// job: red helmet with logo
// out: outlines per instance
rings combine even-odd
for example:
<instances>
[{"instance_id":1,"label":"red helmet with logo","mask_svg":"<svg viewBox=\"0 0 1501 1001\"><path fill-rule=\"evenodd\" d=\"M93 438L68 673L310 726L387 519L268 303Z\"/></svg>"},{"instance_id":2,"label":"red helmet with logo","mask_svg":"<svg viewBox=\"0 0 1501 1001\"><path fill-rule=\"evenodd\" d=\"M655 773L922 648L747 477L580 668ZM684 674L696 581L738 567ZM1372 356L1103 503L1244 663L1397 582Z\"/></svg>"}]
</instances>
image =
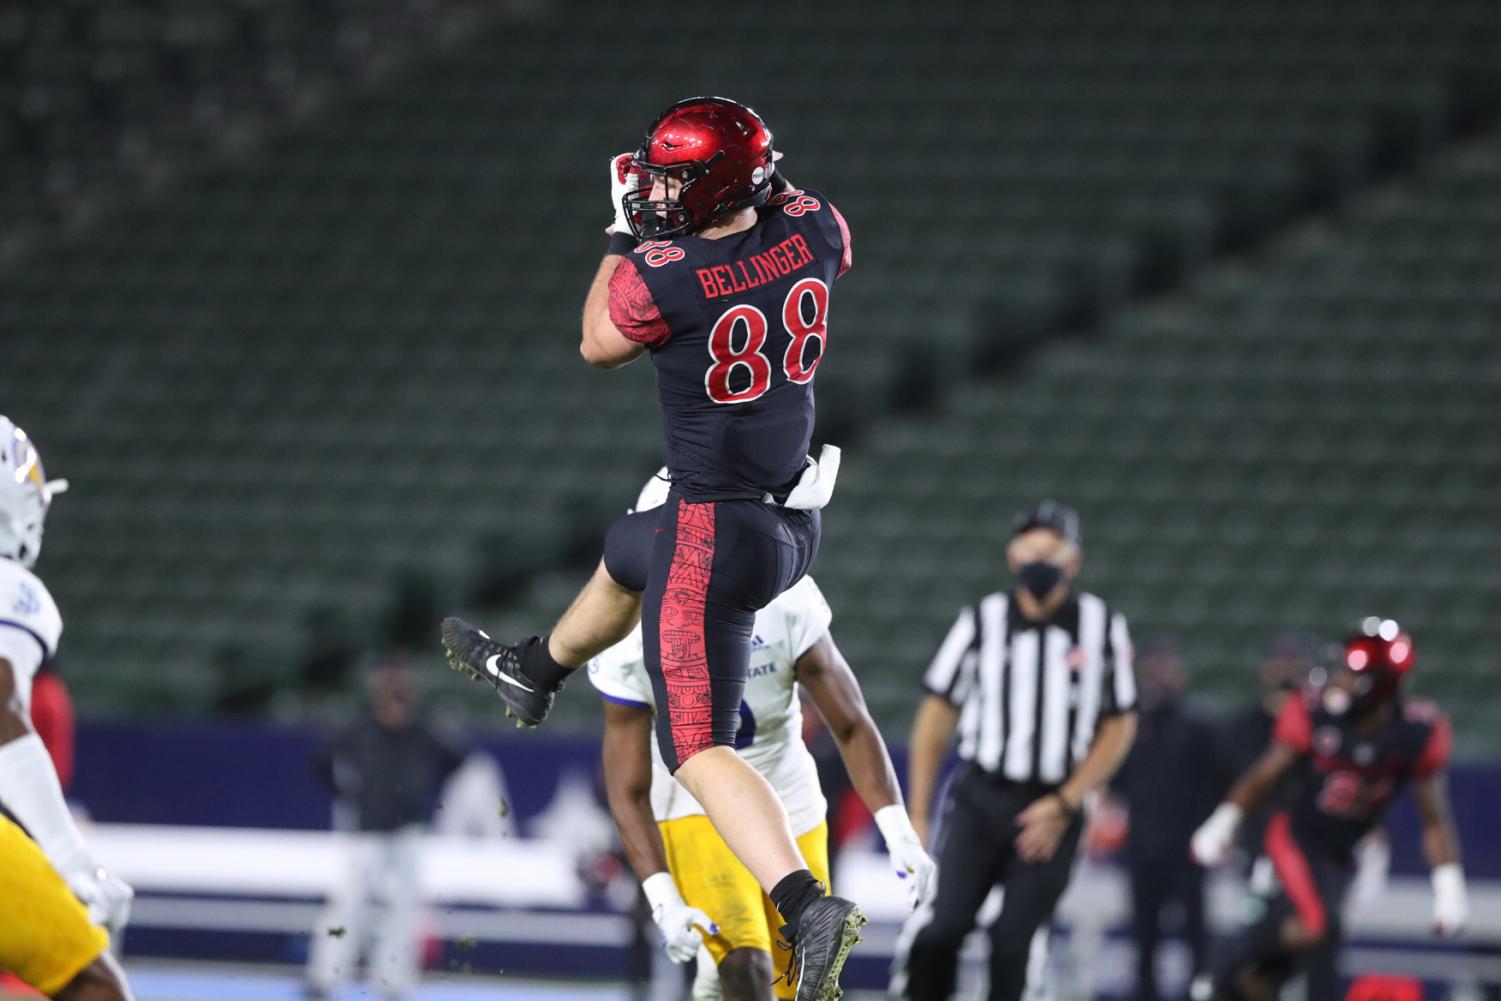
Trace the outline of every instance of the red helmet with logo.
<instances>
[{"instance_id":1,"label":"red helmet with logo","mask_svg":"<svg viewBox=\"0 0 1501 1001\"><path fill-rule=\"evenodd\" d=\"M1415 651L1411 637L1393 620L1370 616L1360 621L1345 641L1341 662L1336 666L1354 674L1357 680L1351 710L1358 715L1396 696L1403 680L1415 662Z\"/></svg>"},{"instance_id":2,"label":"red helmet with logo","mask_svg":"<svg viewBox=\"0 0 1501 1001\"><path fill-rule=\"evenodd\" d=\"M722 97L696 97L674 104L653 122L632 162L632 168L642 174L643 189L624 195L624 205L631 229L638 240L667 238L693 232L726 214L745 207L763 205L770 196L773 154L771 133L755 110ZM679 180L681 187L672 197L652 198L648 179L656 177Z\"/></svg>"}]
</instances>

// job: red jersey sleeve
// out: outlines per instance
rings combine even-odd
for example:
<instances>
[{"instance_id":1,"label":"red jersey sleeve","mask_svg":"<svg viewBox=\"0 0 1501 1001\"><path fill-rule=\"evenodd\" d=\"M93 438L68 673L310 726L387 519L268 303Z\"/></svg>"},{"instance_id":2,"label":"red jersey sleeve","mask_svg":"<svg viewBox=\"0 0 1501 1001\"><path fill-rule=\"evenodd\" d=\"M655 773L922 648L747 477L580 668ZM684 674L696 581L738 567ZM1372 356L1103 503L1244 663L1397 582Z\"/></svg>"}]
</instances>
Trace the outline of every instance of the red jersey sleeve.
<instances>
[{"instance_id":1,"label":"red jersey sleeve","mask_svg":"<svg viewBox=\"0 0 1501 1001\"><path fill-rule=\"evenodd\" d=\"M608 289L608 308L611 321L624 337L652 348L660 347L670 338L670 330L654 300L650 291L630 258L622 258L610 279Z\"/></svg>"},{"instance_id":2,"label":"red jersey sleeve","mask_svg":"<svg viewBox=\"0 0 1501 1001\"><path fill-rule=\"evenodd\" d=\"M30 708L33 726L52 759L61 787L66 791L71 784L74 768L74 714L72 702L66 687L57 675L47 672L38 675L35 680Z\"/></svg>"},{"instance_id":3,"label":"red jersey sleeve","mask_svg":"<svg viewBox=\"0 0 1501 1001\"><path fill-rule=\"evenodd\" d=\"M1420 777L1426 777L1444 769L1448 764L1452 750L1452 728L1447 717L1439 714L1434 721L1423 749L1413 767L1413 775Z\"/></svg>"},{"instance_id":4,"label":"red jersey sleeve","mask_svg":"<svg viewBox=\"0 0 1501 1001\"><path fill-rule=\"evenodd\" d=\"M841 262L835 277L841 277L852 267L852 253L850 233L846 220L834 205L830 203L829 208L838 226L842 242L842 251Z\"/></svg>"},{"instance_id":5,"label":"red jersey sleeve","mask_svg":"<svg viewBox=\"0 0 1501 1001\"><path fill-rule=\"evenodd\" d=\"M1312 749L1312 720L1304 696L1299 692L1289 694L1275 723L1272 738L1274 742L1283 744L1302 754L1310 753Z\"/></svg>"}]
</instances>

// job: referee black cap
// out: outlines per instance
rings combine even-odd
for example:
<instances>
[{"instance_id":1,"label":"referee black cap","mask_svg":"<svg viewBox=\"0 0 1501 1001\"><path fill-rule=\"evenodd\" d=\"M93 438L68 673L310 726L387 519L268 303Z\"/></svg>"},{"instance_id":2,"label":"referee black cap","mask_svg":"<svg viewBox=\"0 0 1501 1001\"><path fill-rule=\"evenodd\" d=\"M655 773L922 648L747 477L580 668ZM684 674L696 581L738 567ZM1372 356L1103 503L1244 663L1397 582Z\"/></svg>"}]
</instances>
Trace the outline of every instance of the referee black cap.
<instances>
[{"instance_id":1,"label":"referee black cap","mask_svg":"<svg viewBox=\"0 0 1501 1001\"><path fill-rule=\"evenodd\" d=\"M1079 516L1074 509L1051 500L1044 500L1034 508L1026 509L1016 515L1013 524L1013 538L1035 528L1045 528L1055 532L1066 541L1076 546L1080 545L1082 540Z\"/></svg>"}]
</instances>

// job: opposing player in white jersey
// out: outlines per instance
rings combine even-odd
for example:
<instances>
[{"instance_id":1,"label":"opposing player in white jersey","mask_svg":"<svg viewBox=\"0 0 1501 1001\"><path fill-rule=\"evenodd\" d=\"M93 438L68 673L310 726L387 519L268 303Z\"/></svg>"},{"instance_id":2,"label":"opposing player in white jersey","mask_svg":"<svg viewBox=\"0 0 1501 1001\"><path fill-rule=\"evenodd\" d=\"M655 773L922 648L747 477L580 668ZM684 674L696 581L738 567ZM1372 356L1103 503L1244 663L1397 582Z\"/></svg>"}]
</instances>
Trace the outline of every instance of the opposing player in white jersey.
<instances>
[{"instance_id":1,"label":"opposing player in white jersey","mask_svg":"<svg viewBox=\"0 0 1501 1001\"><path fill-rule=\"evenodd\" d=\"M700 954L694 999L722 998L726 1001L768 1001L773 995L773 948L782 922L768 897L712 826L699 803L670 774L655 742L654 699L639 628L589 664L589 677L605 701L604 769L610 804L628 856L646 892L670 957L680 963ZM804 577L755 615L750 663L735 746L739 754L766 778L784 804L803 859L827 890L829 883L827 809L812 756L803 742L799 682L808 692L837 741L855 788L875 815L898 876L907 879L911 904L925 896L935 868L909 821L883 739L868 714L858 682L828 632L832 614L812 577ZM664 502L668 489L664 471L645 485L636 510L648 510ZM774 986L777 998L794 998L796 985L783 980Z\"/></svg>"},{"instance_id":2,"label":"opposing player in white jersey","mask_svg":"<svg viewBox=\"0 0 1501 1001\"><path fill-rule=\"evenodd\" d=\"M31 726L29 705L32 679L39 667L54 656L62 629L62 620L50 593L31 570L40 549L44 520L52 497L67 488L64 481L47 482L38 453L28 437L8 419L0 415L0 805L26 829L0 815L0 965L50 997L71 1001L129 1001L129 989L108 951L110 931L119 931L127 920L133 892L126 884L104 871L94 861L68 810L51 758Z\"/></svg>"}]
</instances>

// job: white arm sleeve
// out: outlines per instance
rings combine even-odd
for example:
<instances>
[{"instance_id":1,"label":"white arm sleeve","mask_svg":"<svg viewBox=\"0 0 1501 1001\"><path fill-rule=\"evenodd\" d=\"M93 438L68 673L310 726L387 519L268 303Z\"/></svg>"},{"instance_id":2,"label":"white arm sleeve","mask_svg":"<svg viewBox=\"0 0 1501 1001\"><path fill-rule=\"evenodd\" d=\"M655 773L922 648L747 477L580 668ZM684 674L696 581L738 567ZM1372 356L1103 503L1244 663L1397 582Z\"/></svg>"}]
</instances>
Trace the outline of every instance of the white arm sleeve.
<instances>
[{"instance_id":1,"label":"white arm sleeve","mask_svg":"<svg viewBox=\"0 0 1501 1001\"><path fill-rule=\"evenodd\" d=\"M33 837L56 869L65 876L91 864L87 847L71 816L50 757L39 737L32 733L0 746L0 800Z\"/></svg>"}]
</instances>

